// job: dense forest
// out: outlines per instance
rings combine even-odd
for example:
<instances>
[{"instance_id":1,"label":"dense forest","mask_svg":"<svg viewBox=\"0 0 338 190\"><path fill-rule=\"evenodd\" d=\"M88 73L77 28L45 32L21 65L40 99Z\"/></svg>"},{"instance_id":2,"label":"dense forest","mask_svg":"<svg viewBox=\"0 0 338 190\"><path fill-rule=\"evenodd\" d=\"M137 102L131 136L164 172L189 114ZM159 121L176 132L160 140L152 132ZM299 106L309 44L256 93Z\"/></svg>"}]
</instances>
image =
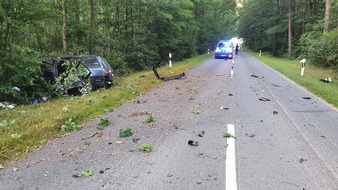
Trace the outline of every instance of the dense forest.
<instances>
[{"instance_id":1,"label":"dense forest","mask_svg":"<svg viewBox=\"0 0 338 190\"><path fill-rule=\"evenodd\" d=\"M41 76L40 66L41 60L62 55L79 55L92 54L104 56L115 70L115 74L123 74L155 66L168 60L168 53L172 53L174 60L182 60L213 49L218 40L234 37L240 37L244 39L244 46L249 49L266 51L278 56L287 56L291 58L306 57L323 66L337 67L338 33L338 2L333 0L282 0L0 0L0 102L7 101L18 103L26 103L29 99L46 96L51 92L47 83Z\"/></svg>"}]
</instances>

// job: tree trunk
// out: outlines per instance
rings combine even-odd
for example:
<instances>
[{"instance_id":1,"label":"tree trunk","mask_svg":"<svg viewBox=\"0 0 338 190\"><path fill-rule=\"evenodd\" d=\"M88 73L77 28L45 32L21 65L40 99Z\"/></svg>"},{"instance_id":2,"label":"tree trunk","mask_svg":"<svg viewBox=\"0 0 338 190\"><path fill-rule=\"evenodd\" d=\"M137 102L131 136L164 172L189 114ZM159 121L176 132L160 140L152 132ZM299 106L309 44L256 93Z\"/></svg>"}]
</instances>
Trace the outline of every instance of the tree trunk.
<instances>
[{"instance_id":1,"label":"tree trunk","mask_svg":"<svg viewBox=\"0 0 338 190\"><path fill-rule=\"evenodd\" d=\"M66 36L67 22L65 6L65 2L63 1L59 1L60 9L61 7L62 19L62 32L61 30L62 36L63 53L66 54L67 54L67 40Z\"/></svg>"},{"instance_id":2,"label":"tree trunk","mask_svg":"<svg viewBox=\"0 0 338 190\"><path fill-rule=\"evenodd\" d=\"M94 54L94 50L95 46L94 41L95 23L95 11L94 0L90 0L90 4L91 20L90 37L89 42L89 54Z\"/></svg>"},{"instance_id":3,"label":"tree trunk","mask_svg":"<svg viewBox=\"0 0 338 190\"><path fill-rule=\"evenodd\" d=\"M324 26L324 33L328 32L329 30L330 13L330 9L331 5L330 0L326 0L326 8L325 13L325 17L324 21L325 19Z\"/></svg>"},{"instance_id":4,"label":"tree trunk","mask_svg":"<svg viewBox=\"0 0 338 190\"><path fill-rule=\"evenodd\" d=\"M288 24L288 57L291 58L292 54L292 17L291 19L292 12L292 8L293 0L289 0L289 9Z\"/></svg>"}]
</instances>

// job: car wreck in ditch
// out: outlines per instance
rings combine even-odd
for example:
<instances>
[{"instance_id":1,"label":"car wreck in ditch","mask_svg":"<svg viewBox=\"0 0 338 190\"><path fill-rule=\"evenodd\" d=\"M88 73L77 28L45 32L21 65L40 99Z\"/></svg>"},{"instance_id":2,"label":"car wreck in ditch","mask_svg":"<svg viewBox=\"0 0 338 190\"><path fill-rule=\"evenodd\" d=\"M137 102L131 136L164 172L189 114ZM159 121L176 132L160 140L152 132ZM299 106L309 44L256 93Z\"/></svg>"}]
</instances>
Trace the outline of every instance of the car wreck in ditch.
<instances>
[{"instance_id":1,"label":"car wreck in ditch","mask_svg":"<svg viewBox=\"0 0 338 190\"><path fill-rule=\"evenodd\" d=\"M82 56L63 56L55 58L56 59L43 60L40 66L42 73L43 77L50 82L55 85L55 93L60 96L66 94L85 94L95 90L99 88L109 88L113 85L114 72L112 68L109 64L104 58L100 56L90 55L86 55Z\"/></svg>"}]
</instances>

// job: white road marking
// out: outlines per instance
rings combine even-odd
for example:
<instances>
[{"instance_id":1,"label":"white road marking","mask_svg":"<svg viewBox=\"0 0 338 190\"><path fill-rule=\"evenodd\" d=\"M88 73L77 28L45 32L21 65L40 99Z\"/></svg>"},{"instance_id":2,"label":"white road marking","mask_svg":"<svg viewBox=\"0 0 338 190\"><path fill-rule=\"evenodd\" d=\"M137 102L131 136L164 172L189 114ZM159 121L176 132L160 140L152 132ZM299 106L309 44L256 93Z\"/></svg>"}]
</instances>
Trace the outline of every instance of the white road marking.
<instances>
[{"instance_id":1,"label":"white road marking","mask_svg":"<svg viewBox=\"0 0 338 190\"><path fill-rule=\"evenodd\" d=\"M226 169L225 167L226 173L226 178L225 182L226 184L225 189L228 190L237 190L237 186L236 167L235 148L235 138L230 137L231 138L227 138L226 160ZM233 124L227 124L227 133L232 135L235 137L235 128Z\"/></svg>"}]
</instances>

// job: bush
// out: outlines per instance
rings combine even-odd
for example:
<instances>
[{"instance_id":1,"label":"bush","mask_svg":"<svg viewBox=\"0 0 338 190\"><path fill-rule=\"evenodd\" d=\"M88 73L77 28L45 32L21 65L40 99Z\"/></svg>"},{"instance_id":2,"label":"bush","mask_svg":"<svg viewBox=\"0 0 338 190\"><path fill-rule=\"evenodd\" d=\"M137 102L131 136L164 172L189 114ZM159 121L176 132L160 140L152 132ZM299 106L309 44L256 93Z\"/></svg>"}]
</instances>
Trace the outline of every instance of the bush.
<instances>
[{"instance_id":1,"label":"bush","mask_svg":"<svg viewBox=\"0 0 338 190\"><path fill-rule=\"evenodd\" d=\"M317 33L313 33L305 35L301 40L301 47L303 54L307 55L307 56L311 61L314 64L326 67L337 67L338 65L338 30L334 30L327 33L320 35Z\"/></svg>"},{"instance_id":2,"label":"bush","mask_svg":"<svg viewBox=\"0 0 338 190\"><path fill-rule=\"evenodd\" d=\"M23 103L27 103L31 99L37 99L46 96L50 96L50 86L42 77L40 70L39 71L40 57L41 57L39 53L27 47L20 46L13 44L8 48L7 52L2 52L0 60L0 79L2 83L0 87L0 99L20 104Z\"/></svg>"}]
</instances>

